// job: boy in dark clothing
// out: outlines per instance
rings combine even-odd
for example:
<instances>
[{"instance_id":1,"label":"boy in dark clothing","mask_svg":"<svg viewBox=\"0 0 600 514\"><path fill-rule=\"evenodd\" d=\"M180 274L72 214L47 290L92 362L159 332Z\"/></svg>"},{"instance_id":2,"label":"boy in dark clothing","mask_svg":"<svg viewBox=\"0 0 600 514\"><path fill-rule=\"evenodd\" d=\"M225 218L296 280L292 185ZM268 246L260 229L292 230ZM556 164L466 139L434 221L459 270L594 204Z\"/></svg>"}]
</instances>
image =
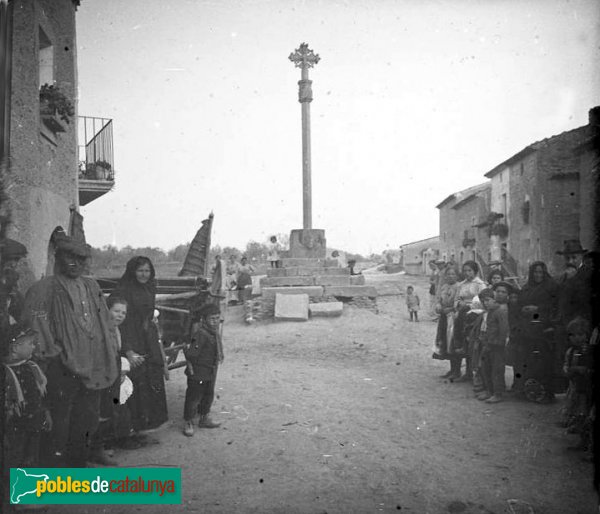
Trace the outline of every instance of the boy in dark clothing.
<instances>
[{"instance_id":1,"label":"boy in dark clothing","mask_svg":"<svg viewBox=\"0 0 600 514\"><path fill-rule=\"evenodd\" d=\"M45 404L45 399L47 379L39 366L32 361L31 357L35 347L36 332L17 324L9 326L8 337L9 355L4 359L6 402L5 408L6 418L5 439L4 443L7 455L6 469L13 467L39 467L40 433L51 429L51 419Z\"/></svg>"},{"instance_id":2,"label":"boy in dark clothing","mask_svg":"<svg viewBox=\"0 0 600 514\"><path fill-rule=\"evenodd\" d=\"M481 291L479 295L487 312L487 316L480 330L482 343L481 368L485 390L477 398L488 403L497 403L502 401L505 388L504 374L505 370L505 359L504 355L505 347L509 334L508 311L506 303L510 290L510 286L504 282L498 282L493 288L494 296L490 295L488 290Z\"/></svg>"},{"instance_id":3,"label":"boy in dark clothing","mask_svg":"<svg viewBox=\"0 0 600 514\"><path fill-rule=\"evenodd\" d=\"M200 321L192 326L191 342L184 351L187 363L185 373L187 377L187 387L184 408L184 417L185 423L183 433L190 438L194 433L193 421L197 413L200 415L198 424L200 428L218 428L221 423L215 423L210 419L209 414L214 397L215 384L218 366L224 360L220 332L220 312L219 307L211 303L199 311Z\"/></svg>"}]
</instances>

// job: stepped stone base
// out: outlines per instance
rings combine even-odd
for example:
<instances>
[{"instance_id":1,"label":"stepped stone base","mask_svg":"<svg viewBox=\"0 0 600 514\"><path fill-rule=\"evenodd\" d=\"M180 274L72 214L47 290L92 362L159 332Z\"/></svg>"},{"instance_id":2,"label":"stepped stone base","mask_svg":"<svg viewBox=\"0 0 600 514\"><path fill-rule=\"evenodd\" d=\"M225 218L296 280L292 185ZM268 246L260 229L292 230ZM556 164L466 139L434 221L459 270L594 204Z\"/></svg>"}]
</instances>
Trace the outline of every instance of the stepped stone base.
<instances>
[{"instance_id":1,"label":"stepped stone base","mask_svg":"<svg viewBox=\"0 0 600 514\"><path fill-rule=\"evenodd\" d=\"M377 297L377 291L374 287L370 286L350 285L345 286L325 286L324 294L339 297L344 297L348 298L357 297L366 297L373 298Z\"/></svg>"},{"instance_id":2,"label":"stepped stone base","mask_svg":"<svg viewBox=\"0 0 600 514\"><path fill-rule=\"evenodd\" d=\"M271 268L267 269L267 274L268 278L275 277L312 276L321 275L349 276L351 271L347 268L333 267L305 267L293 266L295 267L281 268Z\"/></svg>"},{"instance_id":3,"label":"stepped stone base","mask_svg":"<svg viewBox=\"0 0 600 514\"><path fill-rule=\"evenodd\" d=\"M262 296L265 298L274 298L276 294L306 294L310 297L319 297L323 296L323 287L319 286L298 286L294 287L290 286L288 287L266 287L262 288Z\"/></svg>"},{"instance_id":4,"label":"stepped stone base","mask_svg":"<svg viewBox=\"0 0 600 514\"><path fill-rule=\"evenodd\" d=\"M282 263L284 268L296 267L336 267L337 263L336 259L316 258L298 258L292 257L282 259Z\"/></svg>"},{"instance_id":5,"label":"stepped stone base","mask_svg":"<svg viewBox=\"0 0 600 514\"><path fill-rule=\"evenodd\" d=\"M334 317L341 316L343 312L343 302L328 302L326 303L317 303L309 305L309 310L311 317Z\"/></svg>"},{"instance_id":6,"label":"stepped stone base","mask_svg":"<svg viewBox=\"0 0 600 514\"><path fill-rule=\"evenodd\" d=\"M354 275L350 277L350 285L365 285L365 276L363 275Z\"/></svg>"},{"instance_id":7,"label":"stepped stone base","mask_svg":"<svg viewBox=\"0 0 600 514\"><path fill-rule=\"evenodd\" d=\"M325 276L318 276L314 277L316 285L329 286L346 286L351 284L351 277L347 275L327 275Z\"/></svg>"},{"instance_id":8,"label":"stepped stone base","mask_svg":"<svg viewBox=\"0 0 600 514\"><path fill-rule=\"evenodd\" d=\"M293 286L308 286L315 285L315 281L314 277L310 276L293 276L291 277L285 276L281 277L268 277L261 280L261 288L270 287Z\"/></svg>"}]
</instances>

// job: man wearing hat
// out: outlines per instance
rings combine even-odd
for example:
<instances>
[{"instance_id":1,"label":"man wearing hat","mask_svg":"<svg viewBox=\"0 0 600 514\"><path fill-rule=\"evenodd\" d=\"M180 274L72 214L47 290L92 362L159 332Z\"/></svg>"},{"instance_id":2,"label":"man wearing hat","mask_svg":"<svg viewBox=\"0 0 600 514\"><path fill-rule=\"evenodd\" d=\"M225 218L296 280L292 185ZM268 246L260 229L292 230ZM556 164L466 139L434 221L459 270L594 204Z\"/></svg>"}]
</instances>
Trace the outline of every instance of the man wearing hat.
<instances>
[{"instance_id":1,"label":"man wearing hat","mask_svg":"<svg viewBox=\"0 0 600 514\"><path fill-rule=\"evenodd\" d=\"M565 326L573 319L578 316L591 320L591 270L583 265L584 255L588 252L583 248L578 240L564 240L563 250L555 252L565 258L565 264L573 264L577 269L576 275L571 278L567 278L562 281L560 290L558 306L560 320L561 324Z\"/></svg>"},{"instance_id":2,"label":"man wearing hat","mask_svg":"<svg viewBox=\"0 0 600 514\"><path fill-rule=\"evenodd\" d=\"M27 249L23 244L11 239L5 238L0 241L0 303L2 326L15 324L21 320L24 299L18 288L19 274L17 270L19 261L27 255Z\"/></svg>"},{"instance_id":3,"label":"man wearing hat","mask_svg":"<svg viewBox=\"0 0 600 514\"><path fill-rule=\"evenodd\" d=\"M74 467L85 467L90 437L98 428L100 391L112 385L118 376L116 335L101 291L95 280L82 276L89 250L87 245L68 236L61 230L54 234L52 239L56 249L55 274L37 282L27 292L25 304L25 318L38 332L38 347L35 356L42 366L48 378L48 403L54 423L47 445L50 465Z\"/></svg>"}]
</instances>

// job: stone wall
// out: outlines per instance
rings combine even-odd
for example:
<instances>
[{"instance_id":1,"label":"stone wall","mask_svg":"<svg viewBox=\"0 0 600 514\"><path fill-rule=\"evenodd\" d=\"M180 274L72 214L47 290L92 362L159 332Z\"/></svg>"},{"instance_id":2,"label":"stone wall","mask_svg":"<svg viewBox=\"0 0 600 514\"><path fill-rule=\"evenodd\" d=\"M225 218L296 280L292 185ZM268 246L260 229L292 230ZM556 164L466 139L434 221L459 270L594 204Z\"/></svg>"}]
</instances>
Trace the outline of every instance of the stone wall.
<instances>
[{"instance_id":1,"label":"stone wall","mask_svg":"<svg viewBox=\"0 0 600 514\"><path fill-rule=\"evenodd\" d=\"M46 130L41 120L39 103L39 63L40 31L44 33L52 43L54 81L76 107L76 61L75 6L71 0L15 0L14 16L11 116L10 169L11 181L16 185L10 193L12 216L12 223L8 229L7 235L23 243L29 250L22 287L26 287L34 280L47 273L49 238L55 227L60 225L68 229L71 207L78 208L76 115L69 124L63 123L65 131L54 135Z\"/></svg>"},{"instance_id":2,"label":"stone wall","mask_svg":"<svg viewBox=\"0 0 600 514\"><path fill-rule=\"evenodd\" d=\"M244 302L244 318L247 322L250 318L254 321L264 321L274 319L275 301L275 296L266 297L260 296ZM309 297L309 304L343 301L346 304L359 308L366 309L378 314L377 302L376 298L359 296L351 298L337 298L333 296L323 296L319 297Z\"/></svg>"}]
</instances>

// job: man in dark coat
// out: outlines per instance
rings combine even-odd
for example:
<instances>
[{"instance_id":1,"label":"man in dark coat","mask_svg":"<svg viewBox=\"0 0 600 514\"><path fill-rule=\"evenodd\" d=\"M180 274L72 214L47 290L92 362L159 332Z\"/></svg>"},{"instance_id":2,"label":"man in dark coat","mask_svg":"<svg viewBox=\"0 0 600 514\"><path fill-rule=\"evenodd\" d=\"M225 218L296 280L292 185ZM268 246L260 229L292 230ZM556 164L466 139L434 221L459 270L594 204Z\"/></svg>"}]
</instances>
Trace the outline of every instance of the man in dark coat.
<instances>
[{"instance_id":1,"label":"man in dark coat","mask_svg":"<svg viewBox=\"0 0 600 514\"><path fill-rule=\"evenodd\" d=\"M49 451L49 464L61 467L85 467L88 455L90 438L98 427L100 391L112 385L118 376L117 359L118 352L115 331L102 293L95 280L82 276L89 250L86 245L67 236L61 231L52 236L56 249L56 262L55 275L43 279L34 284L27 293L25 301L25 318L38 333L39 346L34 356L44 370L48 379L48 404L54 424L46 447Z\"/></svg>"},{"instance_id":2,"label":"man in dark coat","mask_svg":"<svg viewBox=\"0 0 600 514\"><path fill-rule=\"evenodd\" d=\"M584 256L587 252L582 247L578 240L566 240L562 251L556 253L563 256L566 264L573 264L577 269L576 275L571 278L565 278L560 285L559 303L558 307L559 313L559 320L561 325L565 326L572 320L577 317L582 317L591 321L591 274L592 270L584 264Z\"/></svg>"}]
</instances>

